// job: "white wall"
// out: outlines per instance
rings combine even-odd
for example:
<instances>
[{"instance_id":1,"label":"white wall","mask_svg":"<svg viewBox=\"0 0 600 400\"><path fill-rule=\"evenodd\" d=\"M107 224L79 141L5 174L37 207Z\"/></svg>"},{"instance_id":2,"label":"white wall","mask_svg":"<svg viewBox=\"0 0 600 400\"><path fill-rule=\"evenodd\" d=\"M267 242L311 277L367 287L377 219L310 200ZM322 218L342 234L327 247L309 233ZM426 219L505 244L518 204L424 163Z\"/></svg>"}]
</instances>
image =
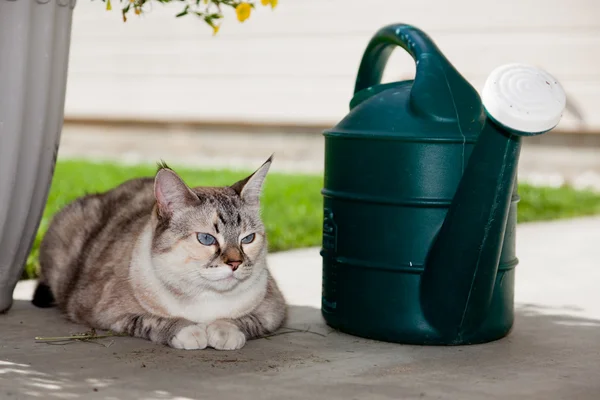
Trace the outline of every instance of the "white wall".
<instances>
[{"instance_id":1,"label":"white wall","mask_svg":"<svg viewBox=\"0 0 600 400\"><path fill-rule=\"evenodd\" d=\"M240 25L232 14L228 16L218 36L214 37L205 23L190 16L178 19L173 16L180 8L157 5L141 19L132 14L127 23L123 23L115 1L111 12L104 11L104 4L98 0L79 0L75 13L66 112L66 117L76 117L210 121L333 124L346 114L361 54L372 34L382 26L396 22L410 23L426 31L461 72L479 90L489 72L498 65L509 62L529 62L545 68L560 80L574 105L580 109L586 124L583 129L600 130L600 0L511 0L493 1L469 0L282 0L275 11L260 6L246 23ZM386 72L386 80L410 77L415 71L409 56L396 51ZM561 126L565 129L582 128L567 114Z\"/></svg>"}]
</instances>

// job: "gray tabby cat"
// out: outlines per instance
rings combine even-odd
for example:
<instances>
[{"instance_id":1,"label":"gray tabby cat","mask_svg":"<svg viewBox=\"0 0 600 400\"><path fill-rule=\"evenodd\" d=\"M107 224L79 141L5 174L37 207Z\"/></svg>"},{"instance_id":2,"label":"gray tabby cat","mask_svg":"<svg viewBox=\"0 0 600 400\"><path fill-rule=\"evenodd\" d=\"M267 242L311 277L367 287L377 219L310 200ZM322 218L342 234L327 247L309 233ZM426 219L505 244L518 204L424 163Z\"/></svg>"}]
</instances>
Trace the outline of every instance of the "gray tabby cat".
<instances>
[{"instance_id":1,"label":"gray tabby cat","mask_svg":"<svg viewBox=\"0 0 600 400\"><path fill-rule=\"evenodd\" d=\"M56 303L70 320L96 328L127 334L182 349L202 349L208 347L226 350L239 349L250 339L268 334L278 329L286 319L286 307L283 297L266 264L267 244L264 225L261 220L259 199L263 183L271 163L271 158L254 173L229 187L201 187L190 189L173 170L162 164L154 178L133 179L105 193L85 196L68 205L54 217L40 247L41 276L33 300L35 306L48 307Z\"/></svg>"}]
</instances>

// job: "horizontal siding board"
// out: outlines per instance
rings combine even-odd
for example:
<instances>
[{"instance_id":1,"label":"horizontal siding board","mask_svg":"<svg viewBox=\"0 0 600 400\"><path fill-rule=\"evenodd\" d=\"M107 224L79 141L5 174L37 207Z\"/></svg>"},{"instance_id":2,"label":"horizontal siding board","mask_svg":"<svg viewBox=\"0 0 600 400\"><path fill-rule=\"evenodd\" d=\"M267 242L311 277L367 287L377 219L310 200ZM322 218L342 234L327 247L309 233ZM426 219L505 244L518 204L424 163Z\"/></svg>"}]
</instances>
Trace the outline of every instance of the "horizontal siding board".
<instances>
[{"instance_id":1,"label":"horizontal siding board","mask_svg":"<svg viewBox=\"0 0 600 400\"><path fill-rule=\"evenodd\" d=\"M366 45L366 39L363 35L331 38L325 40L318 38L296 38L287 41L275 38L255 42L249 47L247 41L239 40L226 44L215 42L200 46L190 40L174 43L162 41L143 47L133 45L115 49L114 45L105 43L89 47L73 47L76 54L72 59L70 67L72 71L79 73L154 75L158 74L189 75L251 75L282 74L315 76L336 74L345 75L354 75ZM547 69L557 76L571 79L580 76L585 79L591 77L600 77L600 34L580 33L566 36L551 32L522 34L506 34L490 33L477 35L459 34L446 34L433 37L443 52L463 74L470 75L490 71L502 63L517 61L535 64Z\"/></svg>"},{"instance_id":2,"label":"horizontal siding board","mask_svg":"<svg viewBox=\"0 0 600 400\"><path fill-rule=\"evenodd\" d=\"M277 121L293 123L333 123L345 115L352 92L351 80L332 79L325 83L311 79L296 79L291 84L287 78L271 78L259 81L237 81L238 86L229 79L175 79L171 77L162 80L158 77L150 86L145 79L133 78L121 81L117 79L79 80L74 76L72 97L84 97L88 93L96 93L87 99L85 103L72 104L69 115L116 117L124 118L129 115L136 118L171 118L175 120L208 120L223 119L231 121L273 122ZM587 125L600 126L600 115L594 105L600 104L600 80L593 83L565 82L565 86L573 88L568 93L584 117ZM483 84L484 76L470 81L479 90ZM126 91L110 92L118 85L129 87Z\"/></svg>"},{"instance_id":3,"label":"horizontal siding board","mask_svg":"<svg viewBox=\"0 0 600 400\"><path fill-rule=\"evenodd\" d=\"M410 23L432 31L458 31L521 30L528 31L550 28L561 30L599 29L600 2L596 0L508 0L489 2L478 0L430 0L408 1L373 0L281 0L275 12L259 6L250 19L243 24L236 24L229 12L226 28L220 33L224 36L239 35L249 38L253 35L263 35L278 32L288 35L308 33L314 35L326 33L369 32L389 23L400 22ZM131 15L127 23L123 25L118 11L103 13L101 1L85 3L79 1L76 12L77 21L91 27L98 26L115 28L101 35L117 37L132 26L140 27L131 35L146 39L163 37L166 26L170 35L204 34L208 28L198 26L197 19L191 15L177 20L173 16L182 8L180 4L168 5L154 5L151 11L141 18ZM164 29L157 29L157 23L162 25Z\"/></svg>"}]
</instances>

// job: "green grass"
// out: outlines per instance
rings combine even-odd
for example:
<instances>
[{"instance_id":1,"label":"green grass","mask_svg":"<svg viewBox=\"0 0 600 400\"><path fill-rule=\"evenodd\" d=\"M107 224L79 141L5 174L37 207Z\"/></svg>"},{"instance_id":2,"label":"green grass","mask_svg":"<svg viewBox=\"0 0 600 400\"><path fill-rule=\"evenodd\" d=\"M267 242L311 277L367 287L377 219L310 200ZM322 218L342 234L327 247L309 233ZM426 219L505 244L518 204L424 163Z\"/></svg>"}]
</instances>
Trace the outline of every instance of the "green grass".
<instances>
[{"instance_id":1,"label":"green grass","mask_svg":"<svg viewBox=\"0 0 600 400\"><path fill-rule=\"evenodd\" d=\"M578 190L568 187L553 188L547 187L536 187L524 184L520 184L519 189L519 193L521 200L518 205L518 221L523 222L542 221L568 218L600 214L600 193L591 191Z\"/></svg>"},{"instance_id":2,"label":"green grass","mask_svg":"<svg viewBox=\"0 0 600 400\"><path fill-rule=\"evenodd\" d=\"M271 172L267 179L263 195L263 216L267 231L271 252L311 246L319 246L321 242L322 214L322 198L320 192L323 185L323 176L277 174ZM24 277L35 277L38 264L37 259L39 244L53 214L69 202L83 194L108 190L128 179L145 176L153 176L156 170L154 165L123 166L110 163L93 163L85 161L58 161L47 204L33 249L28 259ZM588 215L600 213L600 193L578 191L571 188L539 188L521 184L519 190L521 197L518 210L519 222L537 221ZM248 175L251 171L200 170L187 168L174 168L190 186L229 185Z\"/></svg>"}]
</instances>

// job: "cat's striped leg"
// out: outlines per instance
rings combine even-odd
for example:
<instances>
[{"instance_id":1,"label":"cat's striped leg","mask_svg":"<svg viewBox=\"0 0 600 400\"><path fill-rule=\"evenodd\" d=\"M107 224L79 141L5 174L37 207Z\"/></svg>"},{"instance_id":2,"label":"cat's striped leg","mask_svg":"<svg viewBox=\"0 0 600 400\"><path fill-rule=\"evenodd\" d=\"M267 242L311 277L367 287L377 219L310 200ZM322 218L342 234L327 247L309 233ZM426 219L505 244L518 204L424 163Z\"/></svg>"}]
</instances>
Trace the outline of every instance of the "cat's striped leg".
<instances>
[{"instance_id":1,"label":"cat's striped leg","mask_svg":"<svg viewBox=\"0 0 600 400\"><path fill-rule=\"evenodd\" d=\"M208 346L220 350L233 350L242 348L245 344L247 340L263 337L277 330L281 325L282 320L274 319L272 314L263 312L260 307L252 313L236 319L226 319L218 320L208 325L207 331L208 337Z\"/></svg>"},{"instance_id":2,"label":"cat's striped leg","mask_svg":"<svg viewBox=\"0 0 600 400\"><path fill-rule=\"evenodd\" d=\"M287 311L284 299L273 279L270 279L265 297L262 301L252 312L237 319L230 319L218 320L208 325L207 331L208 337L208 346L221 350L231 350L238 349L244 346L247 340L249 340L262 337L274 332L282 326L287 316Z\"/></svg>"},{"instance_id":3,"label":"cat's striped leg","mask_svg":"<svg viewBox=\"0 0 600 400\"><path fill-rule=\"evenodd\" d=\"M208 343L206 325L194 323L184 319L159 317L151 314L128 314L123 316L111 325L111 328L114 332L127 334L131 336L146 339L156 343L170 346L176 348L189 350L206 348Z\"/></svg>"}]
</instances>

